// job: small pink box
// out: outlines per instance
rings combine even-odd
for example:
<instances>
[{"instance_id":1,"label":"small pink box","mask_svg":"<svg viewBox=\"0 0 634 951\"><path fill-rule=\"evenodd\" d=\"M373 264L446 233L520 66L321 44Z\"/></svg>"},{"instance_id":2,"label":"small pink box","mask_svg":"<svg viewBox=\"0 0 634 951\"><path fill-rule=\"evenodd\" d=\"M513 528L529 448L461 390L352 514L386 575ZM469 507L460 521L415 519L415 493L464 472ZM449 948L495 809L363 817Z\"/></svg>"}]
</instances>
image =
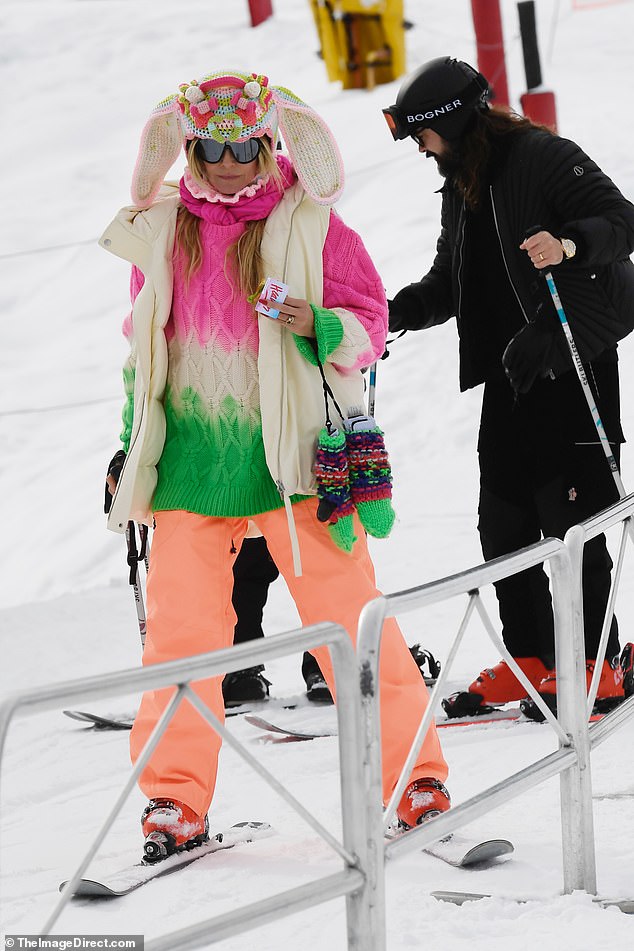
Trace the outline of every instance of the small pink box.
<instances>
[{"instance_id":1,"label":"small pink box","mask_svg":"<svg viewBox=\"0 0 634 951\"><path fill-rule=\"evenodd\" d=\"M255 306L255 310L272 318L279 318L279 311L270 305L277 303L283 303L288 294L288 285L278 280L271 278L267 278L259 299Z\"/></svg>"}]
</instances>

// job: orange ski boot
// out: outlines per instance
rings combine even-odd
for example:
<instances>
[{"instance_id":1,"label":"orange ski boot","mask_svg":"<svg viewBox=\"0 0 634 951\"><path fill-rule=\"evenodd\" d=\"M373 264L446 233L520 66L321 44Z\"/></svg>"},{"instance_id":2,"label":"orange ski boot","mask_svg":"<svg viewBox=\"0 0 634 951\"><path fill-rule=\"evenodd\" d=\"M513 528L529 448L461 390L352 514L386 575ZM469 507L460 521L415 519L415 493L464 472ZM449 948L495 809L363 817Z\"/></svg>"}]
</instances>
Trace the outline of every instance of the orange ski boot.
<instances>
[{"instance_id":1,"label":"orange ski boot","mask_svg":"<svg viewBox=\"0 0 634 951\"><path fill-rule=\"evenodd\" d=\"M185 804L176 800L154 799L149 802L142 814L141 821L143 834L145 838L143 859L147 863L153 863L163 860L173 853L194 848L208 840L208 817L200 817Z\"/></svg>"},{"instance_id":2,"label":"orange ski boot","mask_svg":"<svg viewBox=\"0 0 634 951\"><path fill-rule=\"evenodd\" d=\"M605 713L634 693L634 644L628 642L623 649L619 658L615 657L610 663L607 659L603 663L594 708L595 713ZM557 682L556 671L552 671L539 685L538 691L551 711L556 715L557 709ZM541 723L545 717L533 701L526 701L522 706L522 710L527 717ZM589 659L586 662L586 691L589 692L597 660Z\"/></svg>"},{"instance_id":3,"label":"orange ski boot","mask_svg":"<svg viewBox=\"0 0 634 951\"><path fill-rule=\"evenodd\" d=\"M446 788L439 780L432 778L421 778L412 782L405 791L397 809L397 815L400 829L406 830L420 824L436 815L449 810L451 803L450 796Z\"/></svg>"},{"instance_id":4,"label":"orange ski boot","mask_svg":"<svg viewBox=\"0 0 634 951\"><path fill-rule=\"evenodd\" d=\"M442 701L442 705L448 717L476 716L490 713L494 706L503 704L526 697L526 690L505 661L501 661L493 667L483 670L467 690L456 693ZM538 686L551 672L538 657L514 658L520 668L534 686Z\"/></svg>"}]
</instances>

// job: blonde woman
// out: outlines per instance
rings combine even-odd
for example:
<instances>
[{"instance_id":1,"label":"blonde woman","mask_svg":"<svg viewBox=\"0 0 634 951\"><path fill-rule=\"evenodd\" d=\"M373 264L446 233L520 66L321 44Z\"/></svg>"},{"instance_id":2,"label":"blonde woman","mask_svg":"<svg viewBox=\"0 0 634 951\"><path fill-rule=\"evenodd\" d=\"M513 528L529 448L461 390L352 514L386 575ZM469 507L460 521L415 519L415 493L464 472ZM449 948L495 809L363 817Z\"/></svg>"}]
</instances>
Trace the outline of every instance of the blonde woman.
<instances>
[{"instance_id":1,"label":"blonde woman","mask_svg":"<svg viewBox=\"0 0 634 951\"><path fill-rule=\"evenodd\" d=\"M127 397L122 438L125 460L115 489L116 473L108 475L113 494L108 527L123 532L129 518L155 525L148 589L148 631L143 663L151 664L231 646L233 637L232 566L251 519L262 533L306 625L324 621L338 622L355 638L360 610L378 594L363 529L357 522L353 550L344 552L318 518L314 464L317 436L324 423L324 401L319 362L342 412L363 402L361 370L383 353L388 311L382 283L360 239L331 209L344 184L339 151L324 121L287 89L269 86L266 76L231 71L214 73L184 86L157 106L144 130L132 187L134 206L121 211L100 240L104 247L132 263L132 314L125 327L132 353L124 371ZM142 817L145 860L154 861L206 839L208 811L215 785L220 738L189 704L181 705L139 781L150 801ZM384 797L389 799L428 700L425 685L394 620L385 624L381 670ZM430 729L399 808L399 819L407 826L449 806L445 764L434 728ZM144 694L131 736L132 760L136 759L166 705L170 690ZM267 276L286 282L290 291L276 318L257 314L251 299ZM197 692L218 717L223 715L221 677L196 685ZM178 185L162 181L184 146L188 164ZM334 695L333 671L327 648L314 653ZM280 131L290 156L277 151Z\"/></svg>"}]
</instances>

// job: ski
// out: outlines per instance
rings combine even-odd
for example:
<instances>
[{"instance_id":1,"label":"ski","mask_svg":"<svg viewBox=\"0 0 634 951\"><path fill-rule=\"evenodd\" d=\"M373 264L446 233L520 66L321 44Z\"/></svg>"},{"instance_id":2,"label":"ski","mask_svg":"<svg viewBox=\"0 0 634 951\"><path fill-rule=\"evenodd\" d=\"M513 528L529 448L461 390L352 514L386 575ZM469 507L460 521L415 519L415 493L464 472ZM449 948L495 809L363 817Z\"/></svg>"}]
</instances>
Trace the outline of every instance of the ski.
<instances>
[{"instance_id":1,"label":"ski","mask_svg":"<svg viewBox=\"0 0 634 951\"><path fill-rule=\"evenodd\" d=\"M490 894L464 892L442 891L434 891L430 893L432 897L439 901L449 902L457 905L461 905L468 902L476 901L494 897ZM603 899L599 897L593 897L593 902L603 908L608 908L615 907L625 914L634 914L634 901L628 899L618 900ZM527 899L514 897L510 900L519 904L524 904L531 899Z\"/></svg>"},{"instance_id":2,"label":"ski","mask_svg":"<svg viewBox=\"0 0 634 951\"><path fill-rule=\"evenodd\" d=\"M298 742L327 737L333 737L338 735L336 720L329 725L306 727L302 725L292 726L283 726L253 713L246 713L245 720L253 726L267 733L270 742ZM477 727L497 723L503 723L540 726L540 723L525 716L519 707L511 707L503 709L495 709L483 715L457 718L436 718L436 726L439 730L457 727ZM605 715L596 713L590 717L590 722L595 722L601 719Z\"/></svg>"},{"instance_id":3,"label":"ski","mask_svg":"<svg viewBox=\"0 0 634 951\"><path fill-rule=\"evenodd\" d=\"M79 710L62 710L63 714L72 719L83 723L88 727L99 731L118 730L131 730L134 719L134 714L105 716ZM265 711L271 707L277 710L284 709L292 710L300 706L306 706L305 697L290 697L286 699L271 698L260 701L255 701L225 708L225 717L228 718L261 711Z\"/></svg>"},{"instance_id":4,"label":"ski","mask_svg":"<svg viewBox=\"0 0 634 951\"><path fill-rule=\"evenodd\" d=\"M272 835L274 831L268 823L246 821L235 824L228 829L214 834L209 841L189 851L178 852L155 864L136 863L97 879L80 879L72 898L112 899L125 896L156 878L162 877L185 867L211 853L232 848L237 845ZM63 881L59 887L60 892L68 885L68 881Z\"/></svg>"},{"instance_id":5,"label":"ski","mask_svg":"<svg viewBox=\"0 0 634 951\"><path fill-rule=\"evenodd\" d=\"M486 866L504 856L511 854L514 850L514 845L507 839L492 839L475 842L467 837L458 833L453 833L452 835L429 846L425 847L422 851L454 867L467 869Z\"/></svg>"},{"instance_id":6,"label":"ski","mask_svg":"<svg viewBox=\"0 0 634 951\"><path fill-rule=\"evenodd\" d=\"M244 719L255 727L266 732L275 735L270 738L278 742L289 741L304 741L319 738L337 736L336 722L329 726L317 727L311 729L300 727L295 728L282 726L258 715L247 714ZM435 722L438 729L462 726L473 726L484 725L497 722L511 722L520 720L525 723L531 722L524 719L519 708L511 708L504 710L497 710L483 716L445 719L440 718Z\"/></svg>"},{"instance_id":7,"label":"ski","mask_svg":"<svg viewBox=\"0 0 634 951\"><path fill-rule=\"evenodd\" d=\"M292 697L284 698L270 697L264 700L248 702L225 708L225 717L230 717L239 716L252 713L256 714L261 711L265 713L268 709L281 710L294 710L301 706L306 707L312 707L313 705L309 704L305 695L300 695Z\"/></svg>"},{"instance_id":8,"label":"ski","mask_svg":"<svg viewBox=\"0 0 634 951\"><path fill-rule=\"evenodd\" d=\"M97 730L130 730L132 727L134 716L106 717L83 711L73 710L63 710L63 714L70 718L84 723Z\"/></svg>"},{"instance_id":9,"label":"ski","mask_svg":"<svg viewBox=\"0 0 634 951\"><path fill-rule=\"evenodd\" d=\"M318 738L338 735L336 725L332 728L328 728L309 730L298 730L282 727L268 720L256 715L250 714L245 714L245 720L253 726L264 731L275 734L281 737L282 741L285 739L289 741L294 740L298 741L307 740L312 740Z\"/></svg>"},{"instance_id":10,"label":"ski","mask_svg":"<svg viewBox=\"0 0 634 951\"><path fill-rule=\"evenodd\" d=\"M478 840L460 833L452 833L444 838L423 848L421 851L456 868L470 869L483 868L510 854L515 850L513 845L508 839L496 839ZM394 828L390 828L386 835L387 840L392 840L406 833Z\"/></svg>"}]
</instances>

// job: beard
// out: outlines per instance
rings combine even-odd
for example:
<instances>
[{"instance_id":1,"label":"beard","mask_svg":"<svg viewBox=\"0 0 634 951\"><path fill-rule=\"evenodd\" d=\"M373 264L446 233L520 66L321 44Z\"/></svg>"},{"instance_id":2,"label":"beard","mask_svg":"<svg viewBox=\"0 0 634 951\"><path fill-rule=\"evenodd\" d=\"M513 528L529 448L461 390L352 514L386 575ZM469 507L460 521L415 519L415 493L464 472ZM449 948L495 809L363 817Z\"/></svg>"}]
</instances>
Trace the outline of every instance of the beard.
<instances>
[{"instance_id":1,"label":"beard","mask_svg":"<svg viewBox=\"0 0 634 951\"><path fill-rule=\"evenodd\" d=\"M446 179L451 179L461 170L461 155L459 149L452 144L448 143L448 148L441 156L433 152L427 152L427 158L433 158L436 162L439 174Z\"/></svg>"}]
</instances>

